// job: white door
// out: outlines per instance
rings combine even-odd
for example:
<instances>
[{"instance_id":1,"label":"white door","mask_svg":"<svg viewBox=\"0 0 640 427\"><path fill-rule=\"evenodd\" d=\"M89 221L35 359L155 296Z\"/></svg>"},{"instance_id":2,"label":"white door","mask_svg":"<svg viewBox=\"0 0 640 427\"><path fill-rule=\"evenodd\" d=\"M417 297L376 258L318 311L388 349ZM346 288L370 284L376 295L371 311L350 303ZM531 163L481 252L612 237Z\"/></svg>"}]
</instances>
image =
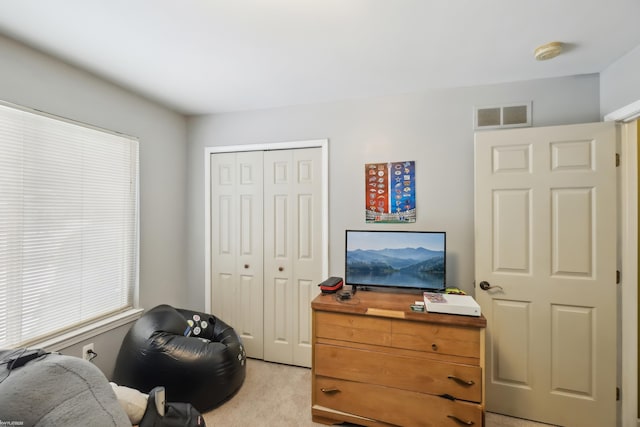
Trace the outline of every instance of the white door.
<instances>
[{"instance_id":1,"label":"white door","mask_svg":"<svg viewBox=\"0 0 640 427\"><path fill-rule=\"evenodd\" d=\"M311 367L311 301L319 292L317 284L322 281L322 188L321 151L318 147L293 150L277 150L265 152L264 223L265 246L264 251L265 263L264 315L265 331L264 360Z\"/></svg>"},{"instance_id":2,"label":"white door","mask_svg":"<svg viewBox=\"0 0 640 427\"><path fill-rule=\"evenodd\" d=\"M249 357L302 366L311 367L311 321L310 302L320 292L317 286L322 280L323 257L322 236L323 230L322 207L322 148L306 148L282 150L211 154L211 302L212 312L234 328L241 337Z\"/></svg>"},{"instance_id":3,"label":"white door","mask_svg":"<svg viewBox=\"0 0 640 427\"><path fill-rule=\"evenodd\" d=\"M486 369L486 409L490 411L564 426L599 427L616 425L616 368L617 364L616 297L616 176L615 163L616 131L613 122L578 125L481 132L475 134L475 211L476 297L487 320Z\"/></svg>"},{"instance_id":4,"label":"white door","mask_svg":"<svg viewBox=\"0 0 640 427\"><path fill-rule=\"evenodd\" d=\"M263 358L263 155L261 151L248 152L211 154L211 254L212 312L235 329L242 338L248 357Z\"/></svg>"}]
</instances>

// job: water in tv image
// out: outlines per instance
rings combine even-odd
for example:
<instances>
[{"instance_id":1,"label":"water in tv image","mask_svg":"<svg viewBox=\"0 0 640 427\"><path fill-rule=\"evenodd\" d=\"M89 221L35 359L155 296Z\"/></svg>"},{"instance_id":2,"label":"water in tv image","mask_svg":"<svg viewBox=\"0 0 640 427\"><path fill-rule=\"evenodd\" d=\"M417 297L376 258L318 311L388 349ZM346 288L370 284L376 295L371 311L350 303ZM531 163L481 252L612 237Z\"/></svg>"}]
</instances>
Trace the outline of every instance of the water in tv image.
<instances>
[{"instance_id":1,"label":"water in tv image","mask_svg":"<svg viewBox=\"0 0 640 427\"><path fill-rule=\"evenodd\" d=\"M443 289L445 285L446 268L445 237L445 232L395 232L373 231L358 231L348 230L347 235L346 266L346 283L368 286L384 286L429 289Z\"/></svg>"}]
</instances>

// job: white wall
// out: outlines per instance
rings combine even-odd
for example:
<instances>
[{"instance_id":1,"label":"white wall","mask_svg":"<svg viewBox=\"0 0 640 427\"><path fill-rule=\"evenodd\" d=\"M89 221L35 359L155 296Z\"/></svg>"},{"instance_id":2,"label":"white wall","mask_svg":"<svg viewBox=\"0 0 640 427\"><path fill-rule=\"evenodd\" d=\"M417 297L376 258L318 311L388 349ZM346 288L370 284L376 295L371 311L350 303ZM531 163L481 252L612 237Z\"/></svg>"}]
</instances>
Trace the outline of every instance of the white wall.
<instances>
[{"instance_id":1,"label":"white wall","mask_svg":"<svg viewBox=\"0 0 640 427\"><path fill-rule=\"evenodd\" d=\"M140 301L143 308L150 308L162 302L184 307L187 301L185 285L186 269L186 133L186 118L126 90L0 35L0 99L6 101L138 137L140 141L140 221L141 225L140 272ZM104 372L110 372L122 339L121 330L110 341L108 336L96 341L96 350Z\"/></svg>"},{"instance_id":2,"label":"white wall","mask_svg":"<svg viewBox=\"0 0 640 427\"><path fill-rule=\"evenodd\" d=\"M640 100L640 45L612 64L600 73L600 111L602 117L614 111Z\"/></svg>"},{"instance_id":3,"label":"white wall","mask_svg":"<svg viewBox=\"0 0 640 427\"><path fill-rule=\"evenodd\" d=\"M189 120L188 180L189 196L188 227L188 276L190 305L204 309L204 147L329 138L329 241L330 247L329 274L341 276L344 272L344 230L348 228L444 230L448 232L448 283L471 292L474 278L473 183L473 139L472 118L473 106L533 100L533 125L538 126L599 121L599 81L597 75L580 76L477 87L431 91L423 93L265 110L194 117ZM364 224L364 163L399 161L416 160L417 223L409 225Z\"/></svg>"},{"instance_id":4,"label":"white wall","mask_svg":"<svg viewBox=\"0 0 640 427\"><path fill-rule=\"evenodd\" d=\"M131 135L140 137L141 197L141 305L146 308L165 303L197 309L204 309L204 147L328 138L330 157L330 275L343 275L344 228L442 229L448 231L449 283L470 291L473 280L473 148L472 106L533 100L533 121L535 126L599 121L599 83L597 75L590 75L468 88L462 88L386 97L190 118L187 122L181 115L90 74L0 35L0 99ZM418 221L415 225L365 225L363 217L363 164L374 161L416 160ZM124 332L122 328L110 336L97 338L101 362L104 372L110 372Z\"/></svg>"}]
</instances>

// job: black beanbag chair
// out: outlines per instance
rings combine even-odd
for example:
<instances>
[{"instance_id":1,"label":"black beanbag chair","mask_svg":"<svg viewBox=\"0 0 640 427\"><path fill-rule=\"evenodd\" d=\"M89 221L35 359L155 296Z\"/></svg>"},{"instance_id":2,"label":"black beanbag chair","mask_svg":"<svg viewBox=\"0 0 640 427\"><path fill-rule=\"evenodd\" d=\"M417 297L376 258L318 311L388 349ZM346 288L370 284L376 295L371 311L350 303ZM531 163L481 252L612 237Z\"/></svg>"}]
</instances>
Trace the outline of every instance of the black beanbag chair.
<instances>
[{"instance_id":1,"label":"black beanbag chair","mask_svg":"<svg viewBox=\"0 0 640 427\"><path fill-rule=\"evenodd\" d=\"M125 337L116 361L113 380L117 384L133 388L147 393L157 386L165 386L166 402L182 402L191 403L199 412L205 412L221 404L233 395L243 383L246 371L246 354L240 338L229 325L209 314L174 308L168 305L160 305L147 312L136 321Z\"/></svg>"}]
</instances>

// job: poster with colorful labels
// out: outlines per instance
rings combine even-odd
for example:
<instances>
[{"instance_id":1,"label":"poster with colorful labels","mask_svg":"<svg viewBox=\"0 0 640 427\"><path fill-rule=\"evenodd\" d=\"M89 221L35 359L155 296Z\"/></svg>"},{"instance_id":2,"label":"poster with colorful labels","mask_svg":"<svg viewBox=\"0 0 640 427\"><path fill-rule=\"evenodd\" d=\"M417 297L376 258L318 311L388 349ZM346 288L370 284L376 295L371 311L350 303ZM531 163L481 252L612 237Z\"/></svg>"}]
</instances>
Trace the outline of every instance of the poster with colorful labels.
<instances>
[{"instance_id":1,"label":"poster with colorful labels","mask_svg":"<svg viewBox=\"0 0 640 427\"><path fill-rule=\"evenodd\" d=\"M365 197L366 223L411 223L416 221L415 194L415 161L406 161L404 162L378 163L365 164Z\"/></svg>"}]
</instances>

